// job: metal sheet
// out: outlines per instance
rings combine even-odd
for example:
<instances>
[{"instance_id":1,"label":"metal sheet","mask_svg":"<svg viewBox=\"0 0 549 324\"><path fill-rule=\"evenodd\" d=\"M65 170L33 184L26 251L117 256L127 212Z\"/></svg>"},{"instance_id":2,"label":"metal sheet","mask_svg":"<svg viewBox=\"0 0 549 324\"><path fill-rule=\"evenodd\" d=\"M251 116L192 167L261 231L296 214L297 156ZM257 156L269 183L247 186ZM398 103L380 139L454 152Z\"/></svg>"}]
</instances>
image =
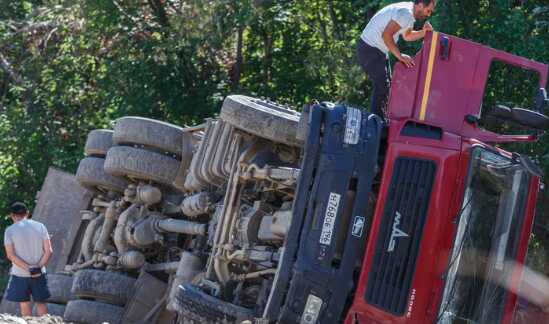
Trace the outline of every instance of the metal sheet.
<instances>
[{"instance_id":1,"label":"metal sheet","mask_svg":"<svg viewBox=\"0 0 549 324\"><path fill-rule=\"evenodd\" d=\"M51 167L43 183L41 191L37 195L38 200L32 215L33 219L44 224L48 230L52 242L53 254L47 266L47 271L51 273L62 271L67 263L73 248L74 242L82 222L80 212L88 206L92 197L92 193L80 186L74 175L68 173Z\"/></svg>"}]
</instances>

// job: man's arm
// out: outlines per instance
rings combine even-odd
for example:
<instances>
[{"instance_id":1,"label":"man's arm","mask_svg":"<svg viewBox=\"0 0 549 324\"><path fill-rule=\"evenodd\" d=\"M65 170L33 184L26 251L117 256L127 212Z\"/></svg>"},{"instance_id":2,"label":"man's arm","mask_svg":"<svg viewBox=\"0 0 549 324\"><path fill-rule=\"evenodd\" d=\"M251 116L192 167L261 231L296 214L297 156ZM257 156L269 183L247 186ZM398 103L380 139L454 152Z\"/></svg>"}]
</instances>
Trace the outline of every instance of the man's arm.
<instances>
[{"instance_id":1,"label":"man's arm","mask_svg":"<svg viewBox=\"0 0 549 324\"><path fill-rule=\"evenodd\" d=\"M409 56L401 53L396 44L393 38L396 33L402 28L398 23L393 20L391 20L385 29L382 35L384 42L391 53L400 61L408 67L413 67L414 65L413 59Z\"/></svg>"},{"instance_id":2,"label":"man's arm","mask_svg":"<svg viewBox=\"0 0 549 324\"><path fill-rule=\"evenodd\" d=\"M24 261L16 255L15 250L13 244L6 244L5 246L6 254L7 258L14 264L18 266L20 268L26 270L24 271L29 271L29 265Z\"/></svg>"},{"instance_id":3,"label":"man's arm","mask_svg":"<svg viewBox=\"0 0 549 324\"><path fill-rule=\"evenodd\" d=\"M43 244L43 254L39 262L38 266L41 267L45 266L48 262L52 254L52 249L50 239L48 238L49 239L44 239Z\"/></svg>"},{"instance_id":4,"label":"man's arm","mask_svg":"<svg viewBox=\"0 0 549 324\"><path fill-rule=\"evenodd\" d=\"M403 33L403 39L408 42L420 40L420 39L424 38L427 31L432 31L433 29L430 23L426 21L421 31L415 31L410 28L407 31Z\"/></svg>"}]
</instances>

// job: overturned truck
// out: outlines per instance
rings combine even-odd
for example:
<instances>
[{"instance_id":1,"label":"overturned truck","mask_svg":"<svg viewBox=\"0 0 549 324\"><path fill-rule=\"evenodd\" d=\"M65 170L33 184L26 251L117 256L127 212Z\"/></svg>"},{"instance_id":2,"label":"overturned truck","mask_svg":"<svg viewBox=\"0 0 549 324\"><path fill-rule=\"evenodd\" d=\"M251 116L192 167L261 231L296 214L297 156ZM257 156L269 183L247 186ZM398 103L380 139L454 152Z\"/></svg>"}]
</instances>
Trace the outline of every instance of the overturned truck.
<instances>
[{"instance_id":1,"label":"overturned truck","mask_svg":"<svg viewBox=\"0 0 549 324\"><path fill-rule=\"evenodd\" d=\"M515 265L524 262L540 178L539 168L527 157L500 149L494 144L533 141L549 127L549 120L543 113L548 101L544 89L538 91L535 110L497 106L489 114L533 132L527 135L499 134L482 129L482 95L492 60L538 72L542 89L547 81L547 66L444 34L430 33L416 59L416 67L408 70L397 64L393 77L387 120L346 104L320 103L305 106L301 113L267 100L237 95L226 97L219 116L202 125L186 128L135 116L118 119L113 130L91 131L75 179L93 194L82 213L77 232L61 271L72 275L71 296L64 313L66 321L85 323L166 323L174 321L181 323L414 323L511 323L516 309L520 270Z\"/></svg>"}]
</instances>

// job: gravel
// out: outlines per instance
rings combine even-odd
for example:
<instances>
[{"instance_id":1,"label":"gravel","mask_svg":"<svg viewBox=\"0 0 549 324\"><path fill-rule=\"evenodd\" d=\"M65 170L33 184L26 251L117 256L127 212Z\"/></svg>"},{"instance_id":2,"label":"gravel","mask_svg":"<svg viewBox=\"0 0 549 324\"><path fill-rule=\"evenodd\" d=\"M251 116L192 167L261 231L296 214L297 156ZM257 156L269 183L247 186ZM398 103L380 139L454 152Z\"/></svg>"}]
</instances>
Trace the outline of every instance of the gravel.
<instances>
[{"instance_id":1,"label":"gravel","mask_svg":"<svg viewBox=\"0 0 549 324\"><path fill-rule=\"evenodd\" d=\"M62 324L67 323L60 317L48 315L40 317L19 317L7 314L0 314L0 323L11 324Z\"/></svg>"}]
</instances>

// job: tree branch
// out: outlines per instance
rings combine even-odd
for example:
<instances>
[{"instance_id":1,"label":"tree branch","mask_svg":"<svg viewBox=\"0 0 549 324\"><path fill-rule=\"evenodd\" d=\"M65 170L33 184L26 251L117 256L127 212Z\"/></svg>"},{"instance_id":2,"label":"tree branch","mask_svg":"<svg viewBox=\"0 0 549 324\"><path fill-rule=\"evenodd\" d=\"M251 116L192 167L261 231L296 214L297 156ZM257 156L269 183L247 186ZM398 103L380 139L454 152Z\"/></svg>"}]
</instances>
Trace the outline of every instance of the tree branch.
<instances>
[{"instance_id":1,"label":"tree branch","mask_svg":"<svg viewBox=\"0 0 549 324\"><path fill-rule=\"evenodd\" d=\"M49 32L43 40L42 43L42 47L45 51L47 49L48 43L51 38L56 31L57 33L58 28L56 27Z\"/></svg>"},{"instance_id":2,"label":"tree branch","mask_svg":"<svg viewBox=\"0 0 549 324\"><path fill-rule=\"evenodd\" d=\"M15 32L16 34L29 33L33 33L37 31L43 31L58 28L59 24L56 22L50 21L46 21L48 22L39 22L26 25L20 28Z\"/></svg>"},{"instance_id":3,"label":"tree branch","mask_svg":"<svg viewBox=\"0 0 549 324\"><path fill-rule=\"evenodd\" d=\"M20 85L24 82L20 75L17 74L13 69L11 65L7 60L4 55L0 51L0 67L6 72L8 76L15 84Z\"/></svg>"}]
</instances>

